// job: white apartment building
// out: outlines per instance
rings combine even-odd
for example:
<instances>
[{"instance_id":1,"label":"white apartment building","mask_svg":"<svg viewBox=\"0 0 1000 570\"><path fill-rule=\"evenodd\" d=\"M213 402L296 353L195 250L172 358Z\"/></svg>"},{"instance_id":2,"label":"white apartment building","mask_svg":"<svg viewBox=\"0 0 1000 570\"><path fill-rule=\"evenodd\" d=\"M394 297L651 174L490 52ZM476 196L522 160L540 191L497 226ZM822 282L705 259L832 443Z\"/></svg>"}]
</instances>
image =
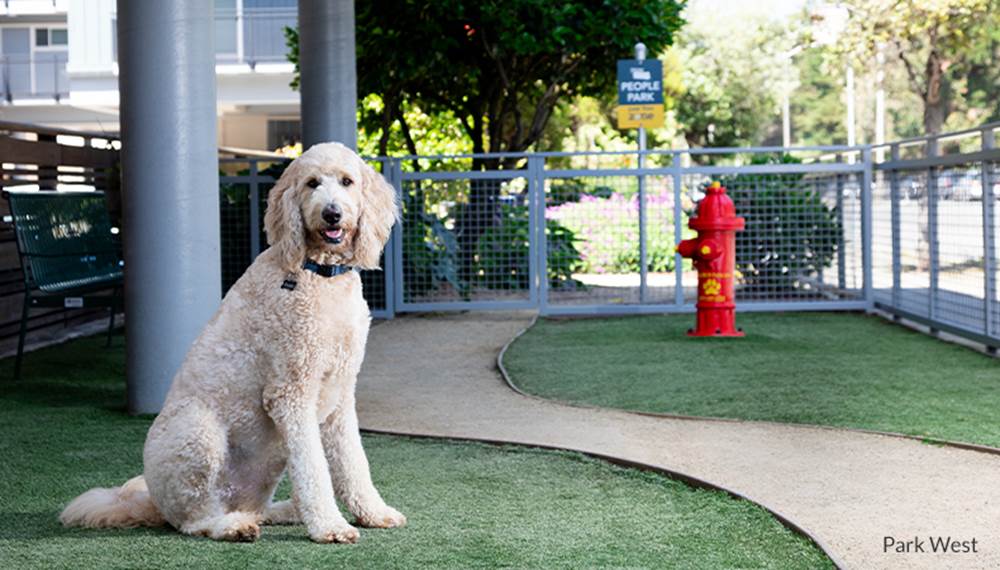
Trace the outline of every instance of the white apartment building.
<instances>
[{"instance_id":1,"label":"white apartment building","mask_svg":"<svg viewBox=\"0 0 1000 570\"><path fill-rule=\"evenodd\" d=\"M119 132L118 108L119 104L115 0L0 0L0 120L109 133ZM299 139L299 95L288 86L293 77L293 66L287 61L284 28L297 23L297 0L203 0L215 3L217 71L218 129L219 146L271 150Z\"/></svg>"}]
</instances>

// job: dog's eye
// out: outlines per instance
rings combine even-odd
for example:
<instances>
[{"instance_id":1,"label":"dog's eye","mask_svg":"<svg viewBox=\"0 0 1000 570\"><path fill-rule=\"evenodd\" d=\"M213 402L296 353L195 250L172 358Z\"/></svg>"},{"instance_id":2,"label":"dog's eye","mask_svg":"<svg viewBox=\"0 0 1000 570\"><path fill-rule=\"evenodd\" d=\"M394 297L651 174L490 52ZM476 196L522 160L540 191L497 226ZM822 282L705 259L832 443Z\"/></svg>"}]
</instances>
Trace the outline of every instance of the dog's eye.
<instances>
[{"instance_id":1,"label":"dog's eye","mask_svg":"<svg viewBox=\"0 0 1000 570\"><path fill-rule=\"evenodd\" d=\"M320 182L318 179L314 178L310 178L306 183L308 187L314 189L319 187L320 186Z\"/></svg>"},{"instance_id":2,"label":"dog's eye","mask_svg":"<svg viewBox=\"0 0 1000 570\"><path fill-rule=\"evenodd\" d=\"M350 178L346 176L342 178L340 182L342 186L347 187L352 185L354 181Z\"/></svg>"}]
</instances>

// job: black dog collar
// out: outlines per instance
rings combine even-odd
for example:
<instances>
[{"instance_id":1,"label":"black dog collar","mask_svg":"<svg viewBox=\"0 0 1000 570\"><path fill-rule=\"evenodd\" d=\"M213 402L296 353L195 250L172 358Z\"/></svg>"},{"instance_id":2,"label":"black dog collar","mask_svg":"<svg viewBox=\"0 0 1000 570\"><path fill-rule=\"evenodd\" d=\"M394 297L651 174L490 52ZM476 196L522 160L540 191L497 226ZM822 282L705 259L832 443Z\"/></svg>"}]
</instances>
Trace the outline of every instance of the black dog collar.
<instances>
[{"instance_id":1,"label":"black dog collar","mask_svg":"<svg viewBox=\"0 0 1000 570\"><path fill-rule=\"evenodd\" d=\"M327 278L341 275L353 271L357 271L356 267L344 265L336 265L332 264L328 265L320 264L312 260L306 259L303 264L302 268ZM281 288L290 290L294 290L297 285L297 281L290 279L286 279L282 284Z\"/></svg>"},{"instance_id":2,"label":"black dog collar","mask_svg":"<svg viewBox=\"0 0 1000 570\"><path fill-rule=\"evenodd\" d=\"M333 277L356 270L353 266L341 265L325 265L319 264L307 258L303 264L303 268L324 277Z\"/></svg>"}]
</instances>

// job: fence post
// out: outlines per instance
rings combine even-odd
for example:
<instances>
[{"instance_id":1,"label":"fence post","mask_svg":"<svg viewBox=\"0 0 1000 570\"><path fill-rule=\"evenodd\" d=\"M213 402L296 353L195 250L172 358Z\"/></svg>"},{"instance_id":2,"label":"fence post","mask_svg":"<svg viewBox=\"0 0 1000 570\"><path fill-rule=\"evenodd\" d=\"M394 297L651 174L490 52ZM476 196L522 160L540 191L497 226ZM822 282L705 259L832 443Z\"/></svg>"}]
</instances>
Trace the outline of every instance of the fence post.
<instances>
[{"instance_id":1,"label":"fence post","mask_svg":"<svg viewBox=\"0 0 1000 570\"><path fill-rule=\"evenodd\" d=\"M250 260L251 262L261 253L260 232L260 206L259 167L257 159L250 158L249 163L250 189L249 196L250 202L249 206L250 228Z\"/></svg>"},{"instance_id":2,"label":"fence post","mask_svg":"<svg viewBox=\"0 0 1000 570\"><path fill-rule=\"evenodd\" d=\"M388 320L395 316L395 295L394 291L396 258L395 251L398 246L400 224L398 221L393 227L383 255L384 302L385 308L385 316ZM383 174L400 198L397 174L397 160L389 158L383 164Z\"/></svg>"},{"instance_id":3,"label":"fence post","mask_svg":"<svg viewBox=\"0 0 1000 570\"><path fill-rule=\"evenodd\" d=\"M537 203L537 157L529 155L527 159L526 182L528 217L528 244L529 250L527 259L529 275L529 302L537 308L539 304L539 290L541 286L540 281L545 281L547 276L543 273L544 263L539 253L537 236L539 224L539 209Z\"/></svg>"},{"instance_id":4,"label":"fence post","mask_svg":"<svg viewBox=\"0 0 1000 570\"><path fill-rule=\"evenodd\" d=\"M393 240L392 255L393 259L391 275L393 302L393 314L403 306L405 288L404 275L404 263L403 259L405 243L404 237L406 218L406 211L402 209L405 202L403 183L402 160L394 161L393 176L390 182L394 187L401 204L401 214L400 219L393 229Z\"/></svg>"},{"instance_id":5,"label":"fence post","mask_svg":"<svg viewBox=\"0 0 1000 570\"><path fill-rule=\"evenodd\" d=\"M638 174L638 204L639 242L640 280L639 303L644 304L647 298L648 260L648 252L646 219L645 178L643 174ZM646 133L644 128L639 128L639 135L640 139L637 166L640 171L645 167L646 149Z\"/></svg>"},{"instance_id":6,"label":"fence post","mask_svg":"<svg viewBox=\"0 0 1000 570\"><path fill-rule=\"evenodd\" d=\"M928 317L932 320L937 320L937 312L939 277L939 267L938 218L938 203L939 199L938 192L937 167L931 165L927 172L927 194L928 204L927 213L928 233L929 279ZM925 154L927 158L933 158L939 156L939 144L936 138L927 139ZM931 328L931 332L935 333L936 329Z\"/></svg>"},{"instance_id":7,"label":"fence post","mask_svg":"<svg viewBox=\"0 0 1000 570\"><path fill-rule=\"evenodd\" d=\"M872 257L873 259L872 240L872 185L873 176L872 152L870 146L865 146L862 151L862 158L864 167L861 194L862 222L862 260L863 282L863 297L870 311L874 307Z\"/></svg>"},{"instance_id":8,"label":"fence post","mask_svg":"<svg viewBox=\"0 0 1000 570\"><path fill-rule=\"evenodd\" d=\"M533 225L528 226L531 228L529 244L534 247L534 254L530 256L534 261L536 280L532 280L532 285L537 287L537 296L533 300L537 303L539 315L548 315L547 243L545 211L545 180L544 176L545 160L543 156L531 155L529 159L529 183L531 190L531 195L529 201L530 208L533 215Z\"/></svg>"},{"instance_id":9,"label":"fence post","mask_svg":"<svg viewBox=\"0 0 1000 570\"><path fill-rule=\"evenodd\" d=\"M901 207L900 188L897 169L885 170L889 176L890 184L891 220L891 247L893 288L892 293L892 305L896 308L901 307ZM890 148L890 161L895 162L900 159L900 148L898 144L892 144Z\"/></svg>"},{"instance_id":10,"label":"fence post","mask_svg":"<svg viewBox=\"0 0 1000 570\"><path fill-rule=\"evenodd\" d=\"M672 158L672 171L674 191L673 192L674 197L673 202L674 230L675 246L681 242L683 229L682 224L682 206L681 202L682 190L682 154L678 151L674 151ZM684 305L683 275L683 258L675 251L675 263L674 267L675 279L675 296L674 301L675 305L680 306Z\"/></svg>"},{"instance_id":11,"label":"fence post","mask_svg":"<svg viewBox=\"0 0 1000 570\"><path fill-rule=\"evenodd\" d=\"M837 273L838 283L838 287L842 292L846 287L846 249L844 203L844 174L837 173L835 176L835 189L836 193L835 200L838 220L838 224L840 231L838 236L837 249L838 269ZM837 162L843 162L843 155L839 153L836 156ZM822 275L822 266L820 269L820 281L823 282Z\"/></svg>"},{"instance_id":12,"label":"fence post","mask_svg":"<svg viewBox=\"0 0 1000 570\"><path fill-rule=\"evenodd\" d=\"M984 259L984 331L987 336L996 337L1000 335L993 317L995 311L997 290L996 283L997 272L995 222L995 198L992 181L993 175L991 164L989 160L984 160L981 165L982 203ZM982 151L995 149L995 136L992 128L988 128L982 131L981 140Z\"/></svg>"}]
</instances>

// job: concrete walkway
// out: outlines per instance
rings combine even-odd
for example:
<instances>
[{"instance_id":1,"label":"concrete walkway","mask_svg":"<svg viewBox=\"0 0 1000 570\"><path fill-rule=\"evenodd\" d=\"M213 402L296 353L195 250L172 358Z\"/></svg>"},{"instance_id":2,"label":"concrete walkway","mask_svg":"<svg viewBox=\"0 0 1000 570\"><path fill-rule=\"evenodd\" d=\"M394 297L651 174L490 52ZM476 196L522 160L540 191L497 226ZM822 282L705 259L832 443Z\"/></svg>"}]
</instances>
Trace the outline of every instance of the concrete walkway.
<instances>
[{"instance_id":1,"label":"concrete walkway","mask_svg":"<svg viewBox=\"0 0 1000 570\"><path fill-rule=\"evenodd\" d=\"M1000 456L924 444L915 441L856 432L749 422L722 422L648 417L621 411L583 409L522 396L509 389L496 369L496 357L502 346L529 323L532 316L524 313L480 314L398 318L373 327L358 393L359 413L363 429L418 435L492 440L576 450L646 464L710 482L740 494L784 516L816 538L836 561L849 568L1000 568ZM928 538L937 536L976 541L977 553L932 554ZM883 541L888 535L902 541L919 537L926 552L883 553Z\"/></svg>"}]
</instances>

